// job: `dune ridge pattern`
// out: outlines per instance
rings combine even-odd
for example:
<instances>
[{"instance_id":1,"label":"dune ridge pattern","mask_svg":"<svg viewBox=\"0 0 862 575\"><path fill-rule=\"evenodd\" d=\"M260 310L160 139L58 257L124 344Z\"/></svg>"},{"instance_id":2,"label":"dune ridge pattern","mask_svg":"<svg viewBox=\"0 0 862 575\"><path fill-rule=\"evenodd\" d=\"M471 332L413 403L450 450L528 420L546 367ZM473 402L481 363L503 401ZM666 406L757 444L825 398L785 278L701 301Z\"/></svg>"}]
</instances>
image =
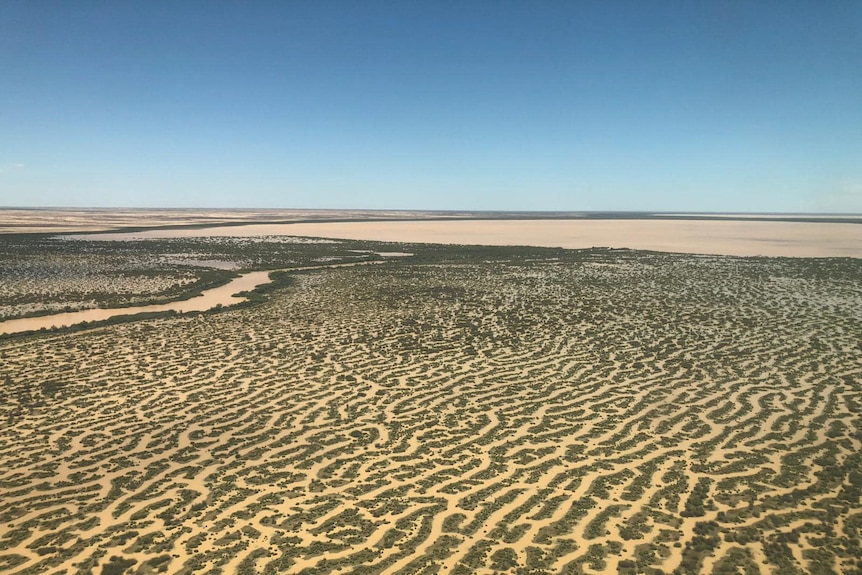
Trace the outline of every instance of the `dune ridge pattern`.
<instances>
[{"instance_id":1,"label":"dune ridge pattern","mask_svg":"<svg viewBox=\"0 0 862 575\"><path fill-rule=\"evenodd\" d=\"M155 319L74 332L0 340L2 395L0 399L0 570L9 573L653 573L859 573L862 476L862 423L862 297L859 260L803 260L702 257L604 250L562 252L543 259L501 249L474 253L453 248L435 258L297 272L291 287L272 292L261 305L209 314Z\"/></svg>"}]
</instances>

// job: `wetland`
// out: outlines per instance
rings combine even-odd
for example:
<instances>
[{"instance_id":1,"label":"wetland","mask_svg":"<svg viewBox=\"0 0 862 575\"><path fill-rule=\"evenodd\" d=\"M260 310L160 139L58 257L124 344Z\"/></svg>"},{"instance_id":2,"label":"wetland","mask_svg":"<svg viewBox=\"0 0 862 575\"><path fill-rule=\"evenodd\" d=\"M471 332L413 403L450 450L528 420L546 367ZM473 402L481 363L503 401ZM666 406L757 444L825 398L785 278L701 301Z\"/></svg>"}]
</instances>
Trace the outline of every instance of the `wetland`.
<instances>
[{"instance_id":1,"label":"wetland","mask_svg":"<svg viewBox=\"0 0 862 575\"><path fill-rule=\"evenodd\" d=\"M0 236L1 309L11 321L58 311L171 304L228 284L232 277L255 278L242 287L248 302L233 307L4 337L0 344L0 570L9 573L506 573L519 574L860 573L862 546L862 259L851 257L744 257L620 249L446 245L280 236L155 238L134 241L78 240L25 234ZM188 262L229 262L231 266L207 267Z\"/></svg>"}]
</instances>

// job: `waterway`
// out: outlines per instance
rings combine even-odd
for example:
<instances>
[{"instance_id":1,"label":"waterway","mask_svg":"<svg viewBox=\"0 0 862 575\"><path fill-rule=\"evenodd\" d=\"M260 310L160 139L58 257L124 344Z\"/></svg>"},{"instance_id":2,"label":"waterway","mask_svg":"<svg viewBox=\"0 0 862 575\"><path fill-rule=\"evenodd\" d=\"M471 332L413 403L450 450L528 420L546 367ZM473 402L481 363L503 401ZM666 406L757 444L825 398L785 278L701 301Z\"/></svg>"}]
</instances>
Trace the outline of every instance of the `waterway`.
<instances>
[{"instance_id":1,"label":"waterway","mask_svg":"<svg viewBox=\"0 0 862 575\"><path fill-rule=\"evenodd\" d=\"M292 272L382 264L380 260L314 265L278 270L255 271L244 273L222 286L203 291L200 295L188 299L162 304L118 308L92 309L33 317L14 319L0 322L0 334L20 333L45 329L65 327L85 322L102 321L115 317L145 313L174 311L178 313L207 311L218 306L229 306L247 301L246 297L235 295L241 292L251 291L257 287L271 282L270 274L277 271L287 271ZM403 256L412 254L397 254Z\"/></svg>"},{"instance_id":2,"label":"waterway","mask_svg":"<svg viewBox=\"0 0 862 575\"><path fill-rule=\"evenodd\" d=\"M200 295L184 300L167 303L131 307L83 310L42 316L13 319L0 322L0 334L18 333L56 327L66 327L84 322L103 321L114 317L144 313L175 311L180 313L206 311L221 305L228 306L247 301L245 297L234 295L240 292L251 291L256 287L270 282L269 271L253 271L241 275L222 286L203 291Z\"/></svg>"}]
</instances>

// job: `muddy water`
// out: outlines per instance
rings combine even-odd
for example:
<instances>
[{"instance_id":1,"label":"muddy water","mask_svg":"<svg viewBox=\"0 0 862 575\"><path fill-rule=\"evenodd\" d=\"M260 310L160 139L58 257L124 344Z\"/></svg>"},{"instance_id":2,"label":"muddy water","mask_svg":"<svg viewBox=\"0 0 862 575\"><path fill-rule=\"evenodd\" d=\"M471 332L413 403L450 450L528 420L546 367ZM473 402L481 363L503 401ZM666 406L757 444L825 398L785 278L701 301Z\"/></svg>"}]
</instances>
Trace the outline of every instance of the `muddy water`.
<instances>
[{"instance_id":1,"label":"muddy water","mask_svg":"<svg viewBox=\"0 0 862 575\"><path fill-rule=\"evenodd\" d=\"M184 312L205 311L220 305L227 306L243 302L247 298L235 296L238 292L249 291L260 285L270 283L269 271L254 271L243 274L224 285L204 291L201 295L185 300L168 303L132 307L84 310L37 317L14 319L0 322L0 334L17 333L54 327L64 327L88 321L100 321L119 316L150 312L162 312L169 311Z\"/></svg>"}]
</instances>

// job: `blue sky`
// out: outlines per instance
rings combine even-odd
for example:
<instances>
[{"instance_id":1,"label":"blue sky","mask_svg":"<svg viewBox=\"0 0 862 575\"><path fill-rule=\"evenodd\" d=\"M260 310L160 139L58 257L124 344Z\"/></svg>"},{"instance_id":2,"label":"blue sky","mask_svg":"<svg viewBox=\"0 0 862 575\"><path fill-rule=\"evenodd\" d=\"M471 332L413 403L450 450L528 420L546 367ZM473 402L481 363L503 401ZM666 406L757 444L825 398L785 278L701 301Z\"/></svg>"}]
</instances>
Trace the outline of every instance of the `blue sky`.
<instances>
[{"instance_id":1,"label":"blue sky","mask_svg":"<svg viewBox=\"0 0 862 575\"><path fill-rule=\"evenodd\" d=\"M290 2L68 2L5 0L0 7L0 206L239 207L427 209L862 212L862 3L849 1L581 2L340 1Z\"/></svg>"}]
</instances>

